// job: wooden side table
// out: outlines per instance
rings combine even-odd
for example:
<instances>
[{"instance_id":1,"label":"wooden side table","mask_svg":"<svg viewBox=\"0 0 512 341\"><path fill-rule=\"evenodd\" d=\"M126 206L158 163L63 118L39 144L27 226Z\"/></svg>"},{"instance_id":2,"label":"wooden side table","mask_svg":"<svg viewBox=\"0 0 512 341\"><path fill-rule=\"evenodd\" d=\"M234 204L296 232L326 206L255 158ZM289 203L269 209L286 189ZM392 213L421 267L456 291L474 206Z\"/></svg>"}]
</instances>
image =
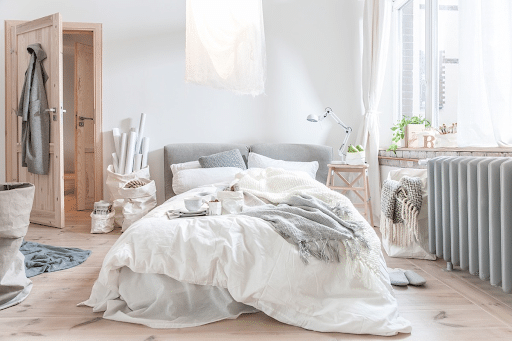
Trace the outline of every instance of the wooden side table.
<instances>
[{"instance_id":1,"label":"wooden side table","mask_svg":"<svg viewBox=\"0 0 512 341\"><path fill-rule=\"evenodd\" d=\"M354 192L356 196L362 200L362 203L356 203L353 205L357 208L364 208L364 215L367 221L370 222L373 228L374 224L370 193L368 175L368 164L357 165L335 164L328 164L328 174L326 186L330 189L340 191L343 195L350 191ZM351 182L344 177L341 173L359 173L355 179ZM334 186L335 174L343 181L346 186ZM358 181L360 181L359 187L355 187Z\"/></svg>"}]
</instances>

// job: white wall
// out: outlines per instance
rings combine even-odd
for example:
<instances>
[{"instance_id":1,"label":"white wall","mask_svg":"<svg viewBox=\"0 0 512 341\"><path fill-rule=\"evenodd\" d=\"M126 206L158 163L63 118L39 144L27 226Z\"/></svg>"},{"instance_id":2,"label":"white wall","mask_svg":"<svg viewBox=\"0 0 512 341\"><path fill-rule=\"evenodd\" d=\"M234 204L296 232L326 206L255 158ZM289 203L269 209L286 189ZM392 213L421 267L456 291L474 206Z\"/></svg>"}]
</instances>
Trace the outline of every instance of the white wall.
<instances>
[{"instance_id":1,"label":"white wall","mask_svg":"<svg viewBox=\"0 0 512 341\"><path fill-rule=\"evenodd\" d=\"M114 126L126 131L137 124L141 112L147 113L146 136L151 137L150 169L157 186L159 203L163 198L163 146L170 143L185 142L237 142L249 144L259 142L280 142L325 144L338 148L345 132L331 121L314 124L306 121L306 116L312 113L321 114L325 106L330 106L343 121L354 128L354 133L349 142L353 144L361 121L361 26L363 2L358 0L263 0L268 68L265 95L257 97L240 96L224 91L184 83L185 63L185 0L160 1L94 0L0 0L0 20L14 19L29 20L57 12L61 13L64 21L98 22L103 24L103 101L104 165L108 165L113 147L110 131ZM0 29L0 108L4 109L4 25ZM0 138L0 181L4 181L4 140ZM0 119L0 129L4 129L4 115Z\"/></svg>"}]
</instances>

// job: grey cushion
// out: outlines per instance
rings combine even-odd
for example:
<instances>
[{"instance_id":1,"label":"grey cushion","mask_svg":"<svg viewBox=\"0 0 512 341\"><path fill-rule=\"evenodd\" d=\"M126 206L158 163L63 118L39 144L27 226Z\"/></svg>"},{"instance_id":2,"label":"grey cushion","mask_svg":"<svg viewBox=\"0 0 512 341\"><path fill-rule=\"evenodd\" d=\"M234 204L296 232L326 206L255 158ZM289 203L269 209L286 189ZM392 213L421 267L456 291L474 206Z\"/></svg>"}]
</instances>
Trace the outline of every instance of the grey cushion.
<instances>
[{"instance_id":1,"label":"grey cushion","mask_svg":"<svg viewBox=\"0 0 512 341\"><path fill-rule=\"evenodd\" d=\"M214 154L219 152L231 150L237 148L246 162L249 151L249 146L243 144L221 143L178 143L176 144L169 144L164 147L164 170L165 192L165 198L166 200L174 196L175 194L172 188L172 180L173 176L170 165L175 164L192 161L197 161L201 156Z\"/></svg>"},{"instance_id":2,"label":"grey cushion","mask_svg":"<svg viewBox=\"0 0 512 341\"><path fill-rule=\"evenodd\" d=\"M228 167L235 167L240 168L244 170L247 168L240 152L238 149L234 149L227 151L218 153L207 156L201 156L198 160L202 168Z\"/></svg>"}]
</instances>

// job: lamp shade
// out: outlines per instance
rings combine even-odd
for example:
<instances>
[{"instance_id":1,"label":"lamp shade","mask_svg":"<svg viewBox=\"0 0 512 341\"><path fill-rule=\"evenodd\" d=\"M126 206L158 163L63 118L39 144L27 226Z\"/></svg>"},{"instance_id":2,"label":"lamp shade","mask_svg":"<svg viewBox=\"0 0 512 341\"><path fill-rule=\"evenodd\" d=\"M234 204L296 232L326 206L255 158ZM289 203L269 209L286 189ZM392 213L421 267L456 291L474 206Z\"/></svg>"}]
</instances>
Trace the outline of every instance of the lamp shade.
<instances>
[{"instance_id":1,"label":"lamp shade","mask_svg":"<svg viewBox=\"0 0 512 341\"><path fill-rule=\"evenodd\" d=\"M316 115L310 114L312 115L308 115L307 120L311 122L317 122L319 121L319 117Z\"/></svg>"},{"instance_id":2,"label":"lamp shade","mask_svg":"<svg viewBox=\"0 0 512 341\"><path fill-rule=\"evenodd\" d=\"M264 86L266 75L266 57L263 19L262 0L219 0L215 1L207 0L187 0L186 19L186 66L185 81L234 91L239 94L249 94L254 96L264 93Z\"/></svg>"}]
</instances>

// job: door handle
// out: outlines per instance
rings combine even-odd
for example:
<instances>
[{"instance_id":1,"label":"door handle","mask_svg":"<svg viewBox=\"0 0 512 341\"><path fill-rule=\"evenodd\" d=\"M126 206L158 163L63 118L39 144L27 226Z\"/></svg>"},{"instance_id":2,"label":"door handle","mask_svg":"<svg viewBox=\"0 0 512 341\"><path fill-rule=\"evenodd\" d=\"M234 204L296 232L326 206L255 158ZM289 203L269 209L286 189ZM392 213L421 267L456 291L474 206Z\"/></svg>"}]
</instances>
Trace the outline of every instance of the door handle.
<instances>
[{"instance_id":1,"label":"door handle","mask_svg":"<svg viewBox=\"0 0 512 341\"><path fill-rule=\"evenodd\" d=\"M55 113L56 112L56 108L48 108L50 109L45 109L45 112L51 112ZM65 113L68 112L64 109L60 110L63 112L61 113Z\"/></svg>"},{"instance_id":2,"label":"door handle","mask_svg":"<svg viewBox=\"0 0 512 341\"><path fill-rule=\"evenodd\" d=\"M95 120L92 118L87 117L79 116L79 120L83 120L81 121L86 120Z\"/></svg>"},{"instance_id":3,"label":"door handle","mask_svg":"<svg viewBox=\"0 0 512 341\"><path fill-rule=\"evenodd\" d=\"M57 109L55 108L49 108L44 110L46 111L44 112L48 112L53 113L53 121L57 121L57 114L56 116Z\"/></svg>"}]
</instances>

